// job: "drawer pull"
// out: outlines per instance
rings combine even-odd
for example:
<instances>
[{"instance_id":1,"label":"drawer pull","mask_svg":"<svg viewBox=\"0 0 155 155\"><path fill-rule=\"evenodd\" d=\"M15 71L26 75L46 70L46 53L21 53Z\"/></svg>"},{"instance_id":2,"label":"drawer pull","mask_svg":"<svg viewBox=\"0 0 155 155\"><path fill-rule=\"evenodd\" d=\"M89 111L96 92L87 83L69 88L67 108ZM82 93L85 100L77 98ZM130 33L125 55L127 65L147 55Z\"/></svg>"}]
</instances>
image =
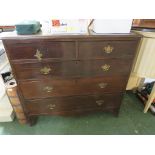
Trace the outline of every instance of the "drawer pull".
<instances>
[{"instance_id":1,"label":"drawer pull","mask_svg":"<svg viewBox=\"0 0 155 155\"><path fill-rule=\"evenodd\" d=\"M35 57L39 60L37 61L41 61L42 59L43 54L37 49L36 54L33 56Z\"/></svg>"},{"instance_id":2,"label":"drawer pull","mask_svg":"<svg viewBox=\"0 0 155 155\"><path fill-rule=\"evenodd\" d=\"M107 85L107 83L99 83L99 87L102 89L106 87Z\"/></svg>"},{"instance_id":3,"label":"drawer pull","mask_svg":"<svg viewBox=\"0 0 155 155\"><path fill-rule=\"evenodd\" d=\"M48 108L51 110L52 110L57 106L55 104L51 104L47 106L49 107Z\"/></svg>"},{"instance_id":4,"label":"drawer pull","mask_svg":"<svg viewBox=\"0 0 155 155\"><path fill-rule=\"evenodd\" d=\"M53 87L51 87L47 86L42 89L48 93L50 93L53 89Z\"/></svg>"},{"instance_id":5,"label":"drawer pull","mask_svg":"<svg viewBox=\"0 0 155 155\"><path fill-rule=\"evenodd\" d=\"M103 48L103 49L105 53L109 54L113 51L114 47L110 46L112 45L108 45Z\"/></svg>"},{"instance_id":6,"label":"drawer pull","mask_svg":"<svg viewBox=\"0 0 155 155\"><path fill-rule=\"evenodd\" d=\"M104 70L102 71L108 71L109 70L111 66L107 64L104 65L100 67Z\"/></svg>"},{"instance_id":7,"label":"drawer pull","mask_svg":"<svg viewBox=\"0 0 155 155\"><path fill-rule=\"evenodd\" d=\"M97 100L96 102L98 106L101 106L104 102L104 100Z\"/></svg>"},{"instance_id":8,"label":"drawer pull","mask_svg":"<svg viewBox=\"0 0 155 155\"><path fill-rule=\"evenodd\" d=\"M46 67L46 66L40 69L41 74L42 74L46 75L50 73L51 69L50 67Z\"/></svg>"}]
</instances>

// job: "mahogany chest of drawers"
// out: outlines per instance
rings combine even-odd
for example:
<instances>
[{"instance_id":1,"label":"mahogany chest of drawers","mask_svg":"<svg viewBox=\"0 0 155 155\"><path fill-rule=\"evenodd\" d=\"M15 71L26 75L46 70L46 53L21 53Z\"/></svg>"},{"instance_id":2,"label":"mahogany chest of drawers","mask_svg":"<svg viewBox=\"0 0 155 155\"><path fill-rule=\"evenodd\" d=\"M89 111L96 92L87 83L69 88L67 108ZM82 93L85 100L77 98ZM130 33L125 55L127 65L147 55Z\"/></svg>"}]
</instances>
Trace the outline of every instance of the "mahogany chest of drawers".
<instances>
[{"instance_id":1,"label":"mahogany chest of drawers","mask_svg":"<svg viewBox=\"0 0 155 155\"><path fill-rule=\"evenodd\" d=\"M23 109L29 123L32 119L39 115L57 115L68 116L91 113L92 112L98 112L107 111L112 112L117 115L119 111L123 94L125 90L133 60L141 36L132 33L131 34L113 35L60 35L50 36L38 35L5 37L3 40L4 45L12 67L13 73L18 85L18 91Z\"/></svg>"}]
</instances>

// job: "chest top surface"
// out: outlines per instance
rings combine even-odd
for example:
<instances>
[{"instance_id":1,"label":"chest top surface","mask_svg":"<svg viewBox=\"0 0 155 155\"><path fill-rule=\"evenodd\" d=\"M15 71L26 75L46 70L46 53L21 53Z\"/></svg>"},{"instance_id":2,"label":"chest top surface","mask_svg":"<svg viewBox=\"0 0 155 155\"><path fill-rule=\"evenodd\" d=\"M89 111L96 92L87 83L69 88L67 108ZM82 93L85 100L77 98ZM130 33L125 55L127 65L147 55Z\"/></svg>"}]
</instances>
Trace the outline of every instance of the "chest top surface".
<instances>
[{"instance_id":1,"label":"chest top surface","mask_svg":"<svg viewBox=\"0 0 155 155\"><path fill-rule=\"evenodd\" d=\"M2 35L0 35L0 39L5 40L35 40L42 39L59 40L91 40L101 40L99 39L106 40L137 40L141 38L141 36L140 34L132 33L134 32L123 34L97 34L92 32L87 34L45 34L42 32L39 33L34 35L17 35L16 32L8 32L10 33L5 33Z\"/></svg>"}]
</instances>

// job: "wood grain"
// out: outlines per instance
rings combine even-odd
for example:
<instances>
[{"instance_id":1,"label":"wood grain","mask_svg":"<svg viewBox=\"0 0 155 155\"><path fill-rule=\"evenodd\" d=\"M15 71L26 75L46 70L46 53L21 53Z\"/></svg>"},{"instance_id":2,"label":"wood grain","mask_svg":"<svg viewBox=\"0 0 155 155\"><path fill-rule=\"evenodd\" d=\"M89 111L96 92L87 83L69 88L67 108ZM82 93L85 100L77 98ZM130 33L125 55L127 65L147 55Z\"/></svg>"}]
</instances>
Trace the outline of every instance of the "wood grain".
<instances>
[{"instance_id":1,"label":"wood grain","mask_svg":"<svg viewBox=\"0 0 155 155\"><path fill-rule=\"evenodd\" d=\"M137 42L135 41L84 41L79 43L79 59L83 59L94 58L98 59L113 58L128 58L133 57L133 53L135 52L137 46ZM103 48L109 47L113 48L111 52L110 53L106 53L105 49Z\"/></svg>"},{"instance_id":2,"label":"wood grain","mask_svg":"<svg viewBox=\"0 0 155 155\"><path fill-rule=\"evenodd\" d=\"M24 107L24 111L29 123L32 125L36 121L36 117L40 115L61 115L66 116L86 114L90 113L108 111L118 115L122 99L130 72L132 62L138 46L141 36L133 33L128 34L116 34L96 35L92 34L84 35L48 35L46 36L42 34L34 35L17 35L13 34L9 37L5 37L2 39L12 68L15 79L16 79L19 92L21 105ZM107 45L113 48L112 52L108 53L103 50ZM38 49L42 55L40 62L35 55ZM44 75L41 69L46 67L48 71L48 74Z\"/></svg>"},{"instance_id":3,"label":"wood grain","mask_svg":"<svg viewBox=\"0 0 155 155\"><path fill-rule=\"evenodd\" d=\"M21 59L19 60L26 59L31 59L36 60L36 59L35 55L38 49L42 54L43 55L42 57L43 59L50 58L67 58L67 59L71 58L75 58L76 53L75 52L75 43L73 42L49 42L42 40L38 41L40 42L33 41L30 43L17 43L10 47L9 50L10 59L12 60Z\"/></svg>"},{"instance_id":4,"label":"wood grain","mask_svg":"<svg viewBox=\"0 0 155 155\"><path fill-rule=\"evenodd\" d=\"M81 95L98 94L102 94L106 92L106 93L121 92L123 91L126 85L126 83L127 77L119 76L115 77L111 77L105 78L101 77L89 78L69 79L57 80L47 79L49 80L30 81L25 81L19 82L19 87L20 87L24 97L27 99L41 98L54 97L68 96ZM48 87L52 88L51 92L47 92L44 87ZM106 84L105 88L101 88L100 85L100 84L104 83Z\"/></svg>"},{"instance_id":5,"label":"wood grain","mask_svg":"<svg viewBox=\"0 0 155 155\"><path fill-rule=\"evenodd\" d=\"M119 108L121 103L121 100L123 95L121 92L120 94L116 93L117 94L94 95L88 96L82 96L68 97L54 98L50 98L42 100L43 99L30 100L26 100L26 105L29 112L29 115L69 115L74 115L82 113L98 111L102 111L100 112L110 109ZM97 103L101 102L100 103L100 104Z\"/></svg>"}]
</instances>

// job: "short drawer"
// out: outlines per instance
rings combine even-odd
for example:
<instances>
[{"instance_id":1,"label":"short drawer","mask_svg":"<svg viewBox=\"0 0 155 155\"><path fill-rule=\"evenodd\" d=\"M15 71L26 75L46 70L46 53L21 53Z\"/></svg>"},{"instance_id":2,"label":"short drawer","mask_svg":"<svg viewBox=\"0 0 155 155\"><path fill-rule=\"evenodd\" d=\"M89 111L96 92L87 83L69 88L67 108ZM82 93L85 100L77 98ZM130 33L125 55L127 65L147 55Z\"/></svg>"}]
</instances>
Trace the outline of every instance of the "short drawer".
<instances>
[{"instance_id":1,"label":"short drawer","mask_svg":"<svg viewBox=\"0 0 155 155\"><path fill-rule=\"evenodd\" d=\"M69 96L80 95L99 94L107 93L120 92L124 91L126 85L127 77L126 77L120 76L122 77L114 77L116 78L111 77L105 78L101 77L89 78L71 79L55 80L52 79L35 81L25 81L19 82L19 86L23 94L24 98L29 99L41 98L54 97Z\"/></svg>"},{"instance_id":2,"label":"short drawer","mask_svg":"<svg viewBox=\"0 0 155 155\"><path fill-rule=\"evenodd\" d=\"M99 111L104 111L107 109L112 109L119 108L121 103L121 101L123 94L117 94L119 93L115 94L111 94L99 95L81 96L70 97L52 98L44 99L30 100L26 100L26 107L29 114L30 115L67 115L71 114L72 115L80 113Z\"/></svg>"},{"instance_id":3,"label":"short drawer","mask_svg":"<svg viewBox=\"0 0 155 155\"><path fill-rule=\"evenodd\" d=\"M25 63L21 64L17 63L13 64L14 69L16 73L16 76L18 80L33 79L51 78L60 77L68 77L77 76L78 74L78 70L76 61L63 61L61 62L50 62L32 63Z\"/></svg>"},{"instance_id":4,"label":"short drawer","mask_svg":"<svg viewBox=\"0 0 155 155\"><path fill-rule=\"evenodd\" d=\"M137 47L137 41L88 41L86 42L80 42L79 45L79 57L80 59L97 58L120 58L133 57L134 54Z\"/></svg>"},{"instance_id":5,"label":"short drawer","mask_svg":"<svg viewBox=\"0 0 155 155\"><path fill-rule=\"evenodd\" d=\"M8 46L9 50L9 56L11 60L26 59L32 59L40 61L40 60L49 58L68 59L75 59L76 52L75 47L75 43L73 42L61 42L53 41L49 42L44 40L39 40L41 41L31 41L31 43L25 43L20 41L19 43L15 44L15 42L12 46Z\"/></svg>"},{"instance_id":6,"label":"short drawer","mask_svg":"<svg viewBox=\"0 0 155 155\"><path fill-rule=\"evenodd\" d=\"M89 60L81 61L83 60L77 62L78 64L78 71L80 76L105 76L103 77L110 76L128 76L129 73L131 68L132 60L133 59L106 59L102 60Z\"/></svg>"}]
</instances>

